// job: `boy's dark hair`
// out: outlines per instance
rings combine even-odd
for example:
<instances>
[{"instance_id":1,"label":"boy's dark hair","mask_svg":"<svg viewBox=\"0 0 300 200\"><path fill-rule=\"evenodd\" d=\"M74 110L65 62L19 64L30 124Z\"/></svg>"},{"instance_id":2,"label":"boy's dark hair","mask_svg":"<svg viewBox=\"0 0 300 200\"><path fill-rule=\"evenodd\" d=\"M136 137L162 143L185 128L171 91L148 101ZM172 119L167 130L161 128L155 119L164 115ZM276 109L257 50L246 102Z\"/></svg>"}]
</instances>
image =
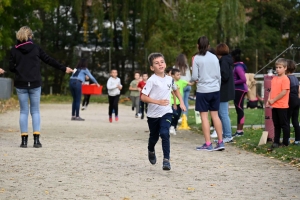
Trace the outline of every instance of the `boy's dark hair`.
<instances>
[{"instance_id":1,"label":"boy's dark hair","mask_svg":"<svg viewBox=\"0 0 300 200\"><path fill-rule=\"evenodd\" d=\"M296 69L296 62L292 60L287 60L287 68L286 72L289 73L294 73Z\"/></svg>"},{"instance_id":2,"label":"boy's dark hair","mask_svg":"<svg viewBox=\"0 0 300 200\"><path fill-rule=\"evenodd\" d=\"M180 70L176 68L173 68L171 72L171 75L175 75L176 73L180 73Z\"/></svg>"},{"instance_id":3,"label":"boy's dark hair","mask_svg":"<svg viewBox=\"0 0 300 200\"><path fill-rule=\"evenodd\" d=\"M241 50L237 48L238 49L233 50L231 53L232 59L233 57L234 62L238 62L241 61Z\"/></svg>"},{"instance_id":4,"label":"boy's dark hair","mask_svg":"<svg viewBox=\"0 0 300 200\"><path fill-rule=\"evenodd\" d=\"M202 56L206 55L206 53L208 50L209 45L209 41L207 37L205 36L203 36L199 38L197 43L198 45L199 55L204 55Z\"/></svg>"},{"instance_id":5,"label":"boy's dark hair","mask_svg":"<svg viewBox=\"0 0 300 200\"><path fill-rule=\"evenodd\" d=\"M210 47L208 49L209 52L215 55L216 55L216 50L214 48Z\"/></svg>"},{"instance_id":6,"label":"boy's dark hair","mask_svg":"<svg viewBox=\"0 0 300 200\"><path fill-rule=\"evenodd\" d=\"M173 67L168 67L165 69L165 73L168 74L169 74L170 71L172 71Z\"/></svg>"},{"instance_id":7,"label":"boy's dark hair","mask_svg":"<svg viewBox=\"0 0 300 200\"><path fill-rule=\"evenodd\" d=\"M159 57L162 57L164 60L164 58L163 54L156 52L149 54L148 59L149 65L152 66L153 64L153 60Z\"/></svg>"},{"instance_id":8,"label":"boy's dark hair","mask_svg":"<svg viewBox=\"0 0 300 200\"><path fill-rule=\"evenodd\" d=\"M76 69L86 69L88 65L88 60L85 58L81 58L78 63L76 67Z\"/></svg>"},{"instance_id":9,"label":"boy's dark hair","mask_svg":"<svg viewBox=\"0 0 300 200\"><path fill-rule=\"evenodd\" d=\"M117 69L113 68L113 69L112 68L110 72L114 71L114 70L117 71Z\"/></svg>"},{"instance_id":10,"label":"boy's dark hair","mask_svg":"<svg viewBox=\"0 0 300 200\"><path fill-rule=\"evenodd\" d=\"M144 75L148 75L148 73L146 72L142 72L141 75L143 76Z\"/></svg>"},{"instance_id":11,"label":"boy's dark hair","mask_svg":"<svg viewBox=\"0 0 300 200\"><path fill-rule=\"evenodd\" d=\"M216 55L221 56L227 55L229 54L229 50L228 46L224 43L221 43L217 45L216 50Z\"/></svg>"}]
</instances>

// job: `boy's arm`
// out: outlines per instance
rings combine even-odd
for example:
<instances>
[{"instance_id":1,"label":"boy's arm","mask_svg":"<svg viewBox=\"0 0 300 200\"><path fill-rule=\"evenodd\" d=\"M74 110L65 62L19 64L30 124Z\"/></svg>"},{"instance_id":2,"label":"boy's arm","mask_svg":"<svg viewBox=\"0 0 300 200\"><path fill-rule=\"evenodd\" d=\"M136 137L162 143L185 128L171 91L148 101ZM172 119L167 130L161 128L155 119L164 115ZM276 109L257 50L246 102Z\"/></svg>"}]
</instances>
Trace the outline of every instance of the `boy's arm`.
<instances>
[{"instance_id":1,"label":"boy's arm","mask_svg":"<svg viewBox=\"0 0 300 200\"><path fill-rule=\"evenodd\" d=\"M195 84L195 82L188 82L188 85L191 86Z\"/></svg>"},{"instance_id":2,"label":"boy's arm","mask_svg":"<svg viewBox=\"0 0 300 200\"><path fill-rule=\"evenodd\" d=\"M132 87L133 83L131 81L130 85L129 90L134 91L138 91L139 90L138 87Z\"/></svg>"},{"instance_id":3,"label":"boy's arm","mask_svg":"<svg viewBox=\"0 0 300 200\"><path fill-rule=\"evenodd\" d=\"M150 97L144 94L141 95L141 100L146 103L150 103L157 104L162 106L166 106L169 105L169 100L165 99L158 100L150 98Z\"/></svg>"},{"instance_id":4,"label":"boy's arm","mask_svg":"<svg viewBox=\"0 0 300 200\"><path fill-rule=\"evenodd\" d=\"M174 91L175 95L176 95L180 102L180 108L184 111L186 111L186 107L185 106L182 98L180 93L179 89L175 90Z\"/></svg>"},{"instance_id":5,"label":"boy's arm","mask_svg":"<svg viewBox=\"0 0 300 200\"><path fill-rule=\"evenodd\" d=\"M176 111L177 109L176 100L176 96L174 92L175 91L171 91L172 97L170 98L173 98L173 103L174 101L173 107Z\"/></svg>"},{"instance_id":6,"label":"boy's arm","mask_svg":"<svg viewBox=\"0 0 300 200\"><path fill-rule=\"evenodd\" d=\"M268 103L271 105L280 99L287 93L287 89L283 89L274 99L270 99L270 98L269 96Z\"/></svg>"},{"instance_id":7,"label":"boy's arm","mask_svg":"<svg viewBox=\"0 0 300 200\"><path fill-rule=\"evenodd\" d=\"M299 99L300 97L300 87L299 85L298 94Z\"/></svg>"}]
</instances>

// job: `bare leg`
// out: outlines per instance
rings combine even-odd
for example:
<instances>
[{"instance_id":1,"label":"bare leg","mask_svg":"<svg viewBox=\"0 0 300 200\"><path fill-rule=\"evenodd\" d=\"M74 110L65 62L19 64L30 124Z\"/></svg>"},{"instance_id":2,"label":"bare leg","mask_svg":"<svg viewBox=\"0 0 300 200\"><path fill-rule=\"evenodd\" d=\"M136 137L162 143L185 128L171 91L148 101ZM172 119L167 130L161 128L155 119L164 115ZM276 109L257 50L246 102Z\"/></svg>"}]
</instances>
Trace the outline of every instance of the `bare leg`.
<instances>
[{"instance_id":1,"label":"bare leg","mask_svg":"<svg viewBox=\"0 0 300 200\"><path fill-rule=\"evenodd\" d=\"M202 129L204 136L206 142L210 142L210 126L208 118L208 112L200 112L200 114L202 122Z\"/></svg>"},{"instance_id":2,"label":"bare leg","mask_svg":"<svg viewBox=\"0 0 300 200\"><path fill-rule=\"evenodd\" d=\"M218 140L220 141L224 140L222 138L222 124L219 117L218 112L219 111L212 111L210 112L214 125L214 126L218 136Z\"/></svg>"}]
</instances>

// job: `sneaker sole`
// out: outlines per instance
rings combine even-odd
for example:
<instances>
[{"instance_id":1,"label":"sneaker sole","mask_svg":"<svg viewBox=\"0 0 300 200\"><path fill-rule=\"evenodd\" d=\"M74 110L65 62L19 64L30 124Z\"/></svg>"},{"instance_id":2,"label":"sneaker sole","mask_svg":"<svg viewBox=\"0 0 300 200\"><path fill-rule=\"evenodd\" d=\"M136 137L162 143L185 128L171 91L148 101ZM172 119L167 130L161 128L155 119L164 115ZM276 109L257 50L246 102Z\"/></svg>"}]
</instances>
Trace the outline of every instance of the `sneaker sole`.
<instances>
[{"instance_id":1,"label":"sneaker sole","mask_svg":"<svg viewBox=\"0 0 300 200\"><path fill-rule=\"evenodd\" d=\"M221 151L225 150L225 147L222 147L214 149L214 151Z\"/></svg>"},{"instance_id":2,"label":"sneaker sole","mask_svg":"<svg viewBox=\"0 0 300 200\"><path fill-rule=\"evenodd\" d=\"M209 151L210 152L215 150L211 149L213 150L203 149L195 149L198 151Z\"/></svg>"},{"instance_id":3,"label":"sneaker sole","mask_svg":"<svg viewBox=\"0 0 300 200\"><path fill-rule=\"evenodd\" d=\"M172 169L168 166L163 166L163 170L168 171Z\"/></svg>"}]
</instances>

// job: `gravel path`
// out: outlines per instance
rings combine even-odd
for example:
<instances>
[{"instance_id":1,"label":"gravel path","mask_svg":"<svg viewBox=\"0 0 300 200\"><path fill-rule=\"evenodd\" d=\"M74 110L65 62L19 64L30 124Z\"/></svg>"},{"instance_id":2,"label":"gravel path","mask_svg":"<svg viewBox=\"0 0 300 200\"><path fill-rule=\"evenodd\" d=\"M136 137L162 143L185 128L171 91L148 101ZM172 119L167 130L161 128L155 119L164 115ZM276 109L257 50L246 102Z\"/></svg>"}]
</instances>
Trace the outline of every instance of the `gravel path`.
<instances>
[{"instance_id":1,"label":"gravel path","mask_svg":"<svg viewBox=\"0 0 300 200\"><path fill-rule=\"evenodd\" d=\"M148 129L146 120L136 119L130 107L120 105L119 122L108 123L107 104L91 104L86 111L81 112L81 117L86 118L84 122L70 120L71 105L67 104L42 104L41 109L42 128L41 135L41 142L44 146L40 149L32 148L33 138L29 134L29 147L25 149L19 148L20 140L18 121L19 111L12 111L0 115L0 200L13 199L56 199L144 200L173 199L256 199L300 199L300 173L297 169L276 160L245 152L230 145L226 145L226 150L222 152L196 152L195 147L203 143L203 136L189 131L178 131L176 136L171 135L171 171L162 171L162 152L160 139L156 148L158 161L157 165L151 165L147 158L147 151Z\"/></svg>"}]
</instances>

